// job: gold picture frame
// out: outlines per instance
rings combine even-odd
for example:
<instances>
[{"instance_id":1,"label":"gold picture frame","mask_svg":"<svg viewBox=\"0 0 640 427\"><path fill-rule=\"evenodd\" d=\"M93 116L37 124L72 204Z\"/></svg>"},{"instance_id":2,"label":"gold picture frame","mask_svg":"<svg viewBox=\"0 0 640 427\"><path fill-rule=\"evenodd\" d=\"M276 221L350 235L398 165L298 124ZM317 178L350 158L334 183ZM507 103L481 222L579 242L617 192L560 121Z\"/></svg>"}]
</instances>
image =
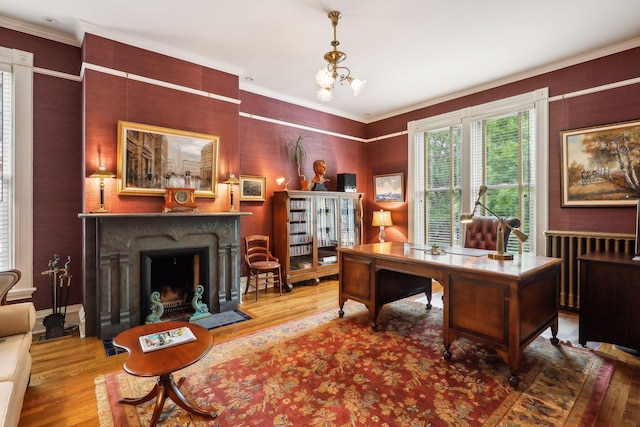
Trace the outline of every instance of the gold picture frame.
<instances>
[{"instance_id":1,"label":"gold picture frame","mask_svg":"<svg viewBox=\"0 0 640 427\"><path fill-rule=\"evenodd\" d=\"M631 121L563 131L560 133L561 145L562 207L584 207L629 206L636 204L636 200L640 195L640 157L637 153L640 149L640 121Z\"/></svg>"},{"instance_id":2,"label":"gold picture frame","mask_svg":"<svg viewBox=\"0 0 640 427\"><path fill-rule=\"evenodd\" d=\"M240 201L266 201L266 177L258 176L240 175Z\"/></svg>"},{"instance_id":3,"label":"gold picture frame","mask_svg":"<svg viewBox=\"0 0 640 427\"><path fill-rule=\"evenodd\" d=\"M118 121L117 176L118 193L123 195L164 196L165 188L180 187L195 188L195 197L217 197L218 177L218 158L220 138L216 136L124 121Z\"/></svg>"},{"instance_id":4,"label":"gold picture frame","mask_svg":"<svg viewBox=\"0 0 640 427\"><path fill-rule=\"evenodd\" d=\"M404 202L404 180L403 173L394 173L392 174L376 175L373 177L374 181L374 202Z\"/></svg>"}]
</instances>

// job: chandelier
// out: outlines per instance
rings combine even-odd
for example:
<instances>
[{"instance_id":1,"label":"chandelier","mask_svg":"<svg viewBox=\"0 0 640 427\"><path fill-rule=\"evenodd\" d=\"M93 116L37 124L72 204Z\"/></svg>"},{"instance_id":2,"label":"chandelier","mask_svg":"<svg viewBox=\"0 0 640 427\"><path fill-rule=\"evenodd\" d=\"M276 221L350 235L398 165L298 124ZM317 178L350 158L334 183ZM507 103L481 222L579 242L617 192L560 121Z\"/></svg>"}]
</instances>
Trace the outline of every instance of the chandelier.
<instances>
[{"instance_id":1,"label":"chandelier","mask_svg":"<svg viewBox=\"0 0 640 427\"><path fill-rule=\"evenodd\" d=\"M341 15L339 11L331 11L328 15L331 21L333 28L333 40L330 44L333 46L333 50L326 53L323 58L327 61L327 66L319 70L315 76L317 83L320 87L317 92L318 99L325 102L331 101L334 97L332 92L336 78L341 84L346 80L350 85L354 92L355 97L361 92L365 85L366 81L360 80L351 76L349 68L337 65L346 59L346 54L336 48L340 44L336 37L336 28Z\"/></svg>"}]
</instances>

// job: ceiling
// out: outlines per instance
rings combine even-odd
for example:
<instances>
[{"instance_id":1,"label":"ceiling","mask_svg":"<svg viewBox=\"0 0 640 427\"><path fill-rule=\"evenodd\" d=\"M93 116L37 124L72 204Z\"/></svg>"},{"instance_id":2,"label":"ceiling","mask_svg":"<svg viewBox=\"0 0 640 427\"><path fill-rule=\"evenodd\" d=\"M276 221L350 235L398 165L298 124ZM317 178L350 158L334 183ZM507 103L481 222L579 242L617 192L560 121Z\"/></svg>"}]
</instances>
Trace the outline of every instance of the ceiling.
<instances>
[{"instance_id":1,"label":"ceiling","mask_svg":"<svg viewBox=\"0 0 640 427\"><path fill-rule=\"evenodd\" d=\"M310 0L182 0L111 0L102 2L86 0L12 0L0 2L0 26L28 31L80 46L84 32L88 32L215 68L238 75L243 89L361 121L366 123L453 96L477 90L640 45L640 0L540 0L525 2L509 0ZM353 76L367 81L366 89L356 98L348 86L336 85L332 102L324 103L317 100L314 73L326 64L322 56L332 48L333 29L327 15L333 9L343 13L337 28L338 47L348 55L342 65L349 67Z\"/></svg>"}]
</instances>

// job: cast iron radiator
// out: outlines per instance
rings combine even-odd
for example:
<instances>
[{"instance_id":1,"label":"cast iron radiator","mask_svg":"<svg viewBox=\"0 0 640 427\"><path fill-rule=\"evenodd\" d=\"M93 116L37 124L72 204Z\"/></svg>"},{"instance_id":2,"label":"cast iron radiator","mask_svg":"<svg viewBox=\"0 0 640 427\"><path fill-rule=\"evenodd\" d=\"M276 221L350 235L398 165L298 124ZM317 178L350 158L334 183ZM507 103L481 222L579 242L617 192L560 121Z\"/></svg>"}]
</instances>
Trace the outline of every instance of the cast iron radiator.
<instances>
[{"instance_id":1,"label":"cast iron radiator","mask_svg":"<svg viewBox=\"0 0 640 427\"><path fill-rule=\"evenodd\" d=\"M577 311L580 307L579 282L579 274L577 257L583 254L596 251L627 253L631 255L635 253L635 234L602 233L594 232L550 231L545 231L545 256L561 258L563 262L560 268L560 278L559 301L560 308Z\"/></svg>"}]
</instances>

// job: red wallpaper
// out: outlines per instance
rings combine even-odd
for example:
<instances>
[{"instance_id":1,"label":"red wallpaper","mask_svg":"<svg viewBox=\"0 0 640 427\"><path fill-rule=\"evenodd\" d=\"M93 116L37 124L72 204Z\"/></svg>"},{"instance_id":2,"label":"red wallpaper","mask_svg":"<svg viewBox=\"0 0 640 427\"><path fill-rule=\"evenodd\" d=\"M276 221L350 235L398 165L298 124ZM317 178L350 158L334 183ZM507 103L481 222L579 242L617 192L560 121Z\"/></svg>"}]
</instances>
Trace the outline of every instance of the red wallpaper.
<instances>
[{"instance_id":1,"label":"red wallpaper","mask_svg":"<svg viewBox=\"0 0 640 427\"><path fill-rule=\"evenodd\" d=\"M640 119L640 83L621 88L609 90L550 103L549 150L549 230L586 231L620 233L635 233L635 207L609 207L591 208L562 207L560 172L560 131L609 123ZM404 131L407 127L407 122L491 101L544 87L549 87L549 97L555 96L639 77L640 47L499 87L414 111L370 124L368 130L370 137ZM394 216L394 226L387 233L388 239L395 228L402 235L405 229L396 227L395 217L406 218L406 204ZM397 163L406 165L408 154L406 148ZM398 172L389 170L386 157L383 166L385 173ZM375 236L370 236L369 240L375 240ZM391 159L397 158L391 153Z\"/></svg>"},{"instance_id":2,"label":"red wallpaper","mask_svg":"<svg viewBox=\"0 0 640 427\"><path fill-rule=\"evenodd\" d=\"M293 178L288 188L297 189L296 172L286 155L285 142L302 133L307 136L308 162L303 171L309 178L313 175L311 163L320 158L327 160L328 189L335 190L337 173L356 173L358 190L365 193L365 242L376 242L378 229L370 226L371 211L383 207L392 211L394 226L386 230L388 240L407 240L407 203L379 205L371 200L372 175L407 171L407 136L400 136L367 144L343 138L239 116L241 112L360 138L369 138L407 130L407 122L548 86L552 96L637 77L640 60L640 48L541 75L373 123L367 125L239 90L237 76L129 46L89 34L81 49L0 28L0 45L34 52L37 67L79 75L81 61L242 100L240 105L211 99L90 70L86 71L83 83L41 75L35 76L34 139L35 234L34 269L39 275L53 254L72 255L74 277L81 279L82 227L77 215L82 210L90 211L98 208L98 181L87 178L102 161L111 171L116 171L117 121L122 120L217 135L221 138L219 179L223 181L231 170L237 174L265 176L267 181L267 200L263 202L241 202L241 210L254 213L241 219L242 234L272 233L272 193L278 189L274 179L280 175ZM634 232L635 208L562 208L560 191L559 134L561 130L640 118L640 84L550 103L550 198L550 228L581 231ZM114 180L108 180L106 204L112 211L160 211L162 197L117 196ZM37 288L34 298L37 310L50 308L50 294L46 277L34 277ZM198 198L202 211L219 211L229 208L224 184L216 200ZM70 304L83 301L79 285L72 290Z\"/></svg>"}]
</instances>

